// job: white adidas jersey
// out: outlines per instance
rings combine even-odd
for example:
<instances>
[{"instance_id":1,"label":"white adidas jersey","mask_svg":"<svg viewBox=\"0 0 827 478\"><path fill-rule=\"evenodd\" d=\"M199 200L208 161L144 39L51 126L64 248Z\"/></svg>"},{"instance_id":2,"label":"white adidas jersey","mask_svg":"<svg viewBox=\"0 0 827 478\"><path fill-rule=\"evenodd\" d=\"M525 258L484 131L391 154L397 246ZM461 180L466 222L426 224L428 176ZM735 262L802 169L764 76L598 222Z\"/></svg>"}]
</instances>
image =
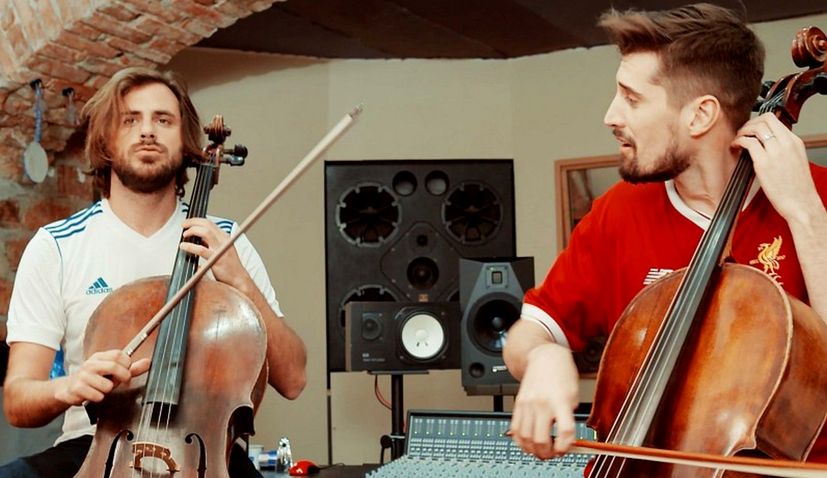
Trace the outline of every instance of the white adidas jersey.
<instances>
[{"instance_id":1,"label":"white adidas jersey","mask_svg":"<svg viewBox=\"0 0 827 478\"><path fill-rule=\"evenodd\" d=\"M111 210L107 200L101 200L67 218L39 229L24 251L17 273L8 313L8 342L32 342L56 349L64 348L64 368L68 374L74 373L83 361L82 342L88 319L99 304L113 290L140 278L171 273L188 207L180 201L177 211L162 228L150 237L144 237L122 222ZM246 237L242 235L235 244L240 259L278 316L283 316L261 259ZM76 406L67 410L60 442L94 432L84 408ZM234 222L209 216L227 234L237 227Z\"/></svg>"}]
</instances>

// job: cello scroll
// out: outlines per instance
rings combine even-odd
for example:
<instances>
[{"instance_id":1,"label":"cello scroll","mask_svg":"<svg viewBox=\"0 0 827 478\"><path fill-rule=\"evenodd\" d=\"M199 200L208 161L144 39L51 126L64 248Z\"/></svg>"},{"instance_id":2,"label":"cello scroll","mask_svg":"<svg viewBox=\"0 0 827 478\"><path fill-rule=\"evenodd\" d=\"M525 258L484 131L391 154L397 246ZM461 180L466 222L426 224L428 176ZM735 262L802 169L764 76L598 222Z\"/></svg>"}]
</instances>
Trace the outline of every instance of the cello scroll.
<instances>
[{"instance_id":1,"label":"cello scroll","mask_svg":"<svg viewBox=\"0 0 827 478\"><path fill-rule=\"evenodd\" d=\"M794 63L800 67L808 67L808 70L789 75L777 81L770 89L762 106L762 111L773 111L780 120L789 128L798 121L799 116L802 105L807 99L816 94L827 94L827 71L824 66L827 61L827 35L819 28L811 26L802 29L797 33L792 45L791 52Z\"/></svg>"}]
</instances>

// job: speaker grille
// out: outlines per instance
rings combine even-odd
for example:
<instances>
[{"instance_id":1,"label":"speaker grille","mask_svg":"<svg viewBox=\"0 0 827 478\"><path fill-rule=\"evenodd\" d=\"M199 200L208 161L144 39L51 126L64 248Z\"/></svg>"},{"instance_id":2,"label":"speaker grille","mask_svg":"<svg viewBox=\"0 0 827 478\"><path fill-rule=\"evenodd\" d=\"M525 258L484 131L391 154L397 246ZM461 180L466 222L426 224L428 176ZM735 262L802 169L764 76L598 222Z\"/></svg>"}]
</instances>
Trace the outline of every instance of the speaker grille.
<instances>
[{"instance_id":1,"label":"speaker grille","mask_svg":"<svg viewBox=\"0 0 827 478\"><path fill-rule=\"evenodd\" d=\"M366 183L353 188L347 191L337 205L336 216L336 224L346 240L358 246L379 246L397 231L400 218L400 209L395 197L388 189L381 185Z\"/></svg>"},{"instance_id":2,"label":"speaker grille","mask_svg":"<svg viewBox=\"0 0 827 478\"><path fill-rule=\"evenodd\" d=\"M503 210L500 200L493 190L478 182L464 182L454 189L447 197L442 208L442 218L447 231L458 241L463 244L476 244L485 242L496 233L502 221Z\"/></svg>"},{"instance_id":3,"label":"speaker grille","mask_svg":"<svg viewBox=\"0 0 827 478\"><path fill-rule=\"evenodd\" d=\"M459 257L512 257L515 253L513 161L496 159L402 160L325 161L325 281L327 336L327 363L329 372L344 371L346 354L342 322L344 304L356 301L379 301L403 303L457 302L459 294Z\"/></svg>"}]
</instances>

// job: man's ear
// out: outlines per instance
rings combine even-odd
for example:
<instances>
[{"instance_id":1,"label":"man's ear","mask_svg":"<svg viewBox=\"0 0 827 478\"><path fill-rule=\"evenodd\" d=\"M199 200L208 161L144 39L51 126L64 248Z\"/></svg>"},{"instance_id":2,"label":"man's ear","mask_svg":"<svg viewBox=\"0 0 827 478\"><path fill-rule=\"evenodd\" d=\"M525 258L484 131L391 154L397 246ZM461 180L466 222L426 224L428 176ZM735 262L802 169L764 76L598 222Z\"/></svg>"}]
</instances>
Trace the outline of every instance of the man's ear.
<instances>
[{"instance_id":1,"label":"man's ear","mask_svg":"<svg viewBox=\"0 0 827 478\"><path fill-rule=\"evenodd\" d=\"M684 114L690 136L695 137L702 136L715 126L721 120L722 114L721 106L717 97L710 95L703 95L692 100L684 107Z\"/></svg>"}]
</instances>

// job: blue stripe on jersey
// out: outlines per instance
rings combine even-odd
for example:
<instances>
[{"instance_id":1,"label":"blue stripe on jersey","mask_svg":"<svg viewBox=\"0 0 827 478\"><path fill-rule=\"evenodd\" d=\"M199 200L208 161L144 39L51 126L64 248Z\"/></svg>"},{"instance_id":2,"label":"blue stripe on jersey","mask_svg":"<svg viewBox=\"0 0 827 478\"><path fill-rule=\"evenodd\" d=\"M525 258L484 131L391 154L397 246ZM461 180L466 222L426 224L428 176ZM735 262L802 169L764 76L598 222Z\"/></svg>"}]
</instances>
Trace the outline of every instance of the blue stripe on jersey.
<instances>
[{"instance_id":1,"label":"blue stripe on jersey","mask_svg":"<svg viewBox=\"0 0 827 478\"><path fill-rule=\"evenodd\" d=\"M217 226L229 234L232 232L232 229L235 223L231 220L219 218L212 219ZM183 213L188 213L189 209L189 204L183 201L181 204Z\"/></svg>"},{"instance_id":2,"label":"blue stripe on jersey","mask_svg":"<svg viewBox=\"0 0 827 478\"><path fill-rule=\"evenodd\" d=\"M48 231L51 235L61 234L71 229L74 229L81 226L85 227L85 223L90 217L103 212L100 200L92 205L85 209L81 210L65 219L45 226L44 229Z\"/></svg>"},{"instance_id":3,"label":"blue stripe on jersey","mask_svg":"<svg viewBox=\"0 0 827 478\"><path fill-rule=\"evenodd\" d=\"M229 220L216 220L215 223L219 228L223 230L229 234L232 230L234 222Z\"/></svg>"},{"instance_id":4,"label":"blue stripe on jersey","mask_svg":"<svg viewBox=\"0 0 827 478\"><path fill-rule=\"evenodd\" d=\"M83 232L86 228L85 224L84 226L76 229L73 229L63 234L59 235L52 234L52 237L56 240L66 238L81 232Z\"/></svg>"}]
</instances>

